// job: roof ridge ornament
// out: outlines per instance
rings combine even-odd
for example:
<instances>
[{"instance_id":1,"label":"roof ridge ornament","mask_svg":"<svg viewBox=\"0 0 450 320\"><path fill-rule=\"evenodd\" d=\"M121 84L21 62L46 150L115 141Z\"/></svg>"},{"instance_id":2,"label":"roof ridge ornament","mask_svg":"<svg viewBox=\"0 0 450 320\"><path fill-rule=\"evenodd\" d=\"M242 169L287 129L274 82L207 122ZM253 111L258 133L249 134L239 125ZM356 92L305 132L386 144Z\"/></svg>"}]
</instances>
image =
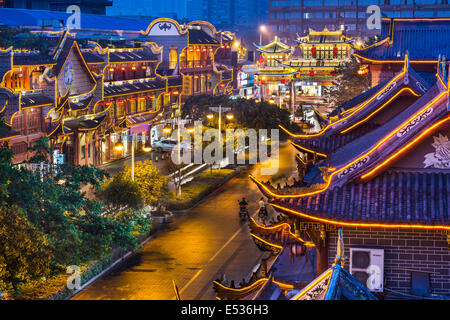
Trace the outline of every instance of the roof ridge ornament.
<instances>
[{"instance_id":1,"label":"roof ridge ornament","mask_svg":"<svg viewBox=\"0 0 450 320\"><path fill-rule=\"evenodd\" d=\"M444 54L441 62L442 70L442 80L445 81L447 80L447 89L448 87L448 81L447 76L448 78L446 63L446 59Z\"/></svg>"},{"instance_id":2,"label":"roof ridge ornament","mask_svg":"<svg viewBox=\"0 0 450 320\"><path fill-rule=\"evenodd\" d=\"M345 264L344 248L343 233L342 228L339 228L338 233L337 248L336 255L334 263L336 266L336 264L340 264L340 265L343 269Z\"/></svg>"}]
</instances>

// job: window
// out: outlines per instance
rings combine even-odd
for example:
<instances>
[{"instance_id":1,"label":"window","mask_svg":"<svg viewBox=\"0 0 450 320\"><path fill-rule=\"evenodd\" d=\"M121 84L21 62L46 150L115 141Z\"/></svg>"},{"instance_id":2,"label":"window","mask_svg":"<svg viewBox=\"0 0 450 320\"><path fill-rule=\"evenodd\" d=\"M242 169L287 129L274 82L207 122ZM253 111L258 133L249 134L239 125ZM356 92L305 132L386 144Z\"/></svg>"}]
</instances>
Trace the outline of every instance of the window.
<instances>
[{"instance_id":1,"label":"window","mask_svg":"<svg viewBox=\"0 0 450 320\"><path fill-rule=\"evenodd\" d=\"M411 271L411 290L412 294L420 296L424 296L429 294L430 292L430 274L427 272Z\"/></svg>"}]
</instances>

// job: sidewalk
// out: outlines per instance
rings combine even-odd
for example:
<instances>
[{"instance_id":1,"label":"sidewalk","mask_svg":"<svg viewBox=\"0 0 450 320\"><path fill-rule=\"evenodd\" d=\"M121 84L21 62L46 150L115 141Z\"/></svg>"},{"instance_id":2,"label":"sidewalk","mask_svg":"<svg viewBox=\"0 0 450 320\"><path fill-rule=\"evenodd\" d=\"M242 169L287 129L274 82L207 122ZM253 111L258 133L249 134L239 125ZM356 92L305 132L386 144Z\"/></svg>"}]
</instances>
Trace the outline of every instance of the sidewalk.
<instances>
[{"instance_id":1,"label":"sidewalk","mask_svg":"<svg viewBox=\"0 0 450 320\"><path fill-rule=\"evenodd\" d=\"M135 154L135 162L147 160L152 160L154 166L162 172L162 174L167 175L168 173L168 166L170 155L165 154L165 160L161 160L161 154L156 152L149 153L143 153ZM116 174L124 168L125 164L131 165L131 156L120 159L115 160L109 163L104 164L101 168L108 172L112 176ZM158 157L159 161L155 161L156 157Z\"/></svg>"}]
</instances>

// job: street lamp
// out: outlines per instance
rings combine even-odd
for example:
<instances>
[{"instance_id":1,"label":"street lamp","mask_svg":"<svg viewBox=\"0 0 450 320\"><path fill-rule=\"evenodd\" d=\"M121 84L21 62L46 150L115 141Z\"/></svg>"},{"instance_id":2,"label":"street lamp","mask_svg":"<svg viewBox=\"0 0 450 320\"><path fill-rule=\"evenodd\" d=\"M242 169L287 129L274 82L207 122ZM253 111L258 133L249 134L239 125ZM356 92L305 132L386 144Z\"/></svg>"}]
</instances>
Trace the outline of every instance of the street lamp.
<instances>
[{"instance_id":1,"label":"street lamp","mask_svg":"<svg viewBox=\"0 0 450 320\"><path fill-rule=\"evenodd\" d=\"M194 126L188 126L186 129L190 134L194 133L195 129Z\"/></svg>"},{"instance_id":2,"label":"street lamp","mask_svg":"<svg viewBox=\"0 0 450 320\"><path fill-rule=\"evenodd\" d=\"M122 141L122 137L130 137L132 141L131 154L132 171L131 174L132 181L134 181L135 158L134 151L135 139L138 138L144 140L145 140L144 136L138 136L135 134L131 134L133 135L119 135L119 139L117 143L116 145L115 143L114 149L118 151L122 151L124 149L124 145ZM143 148L144 153L145 152L151 152L152 148L150 144L150 137L148 137L148 141L145 144Z\"/></svg>"},{"instance_id":3,"label":"street lamp","mask_svg":"<svg viewBox=\"0 0 450 320\"><path fill-rule=\"evenodd\" d=\"M166 125L163 129L163 132L166 134L170 134L172 132L172 128L170 126Z\"/></svg>"},{"instance_id":4,"label":"street lamp","mask_svg":"<svg viewBox=\"0 0 450 320\"><path fill-rule=\"evenodd\" d=\"M147 152L151 152L153 150L149 141L147 141L143 147L143 151L149 153Z\"/></svg>"},{"instance_id":5,"label":"street lamp","mask_svg":"<svg viewBox=\"0 0 450 320\"><path fill-rule=\"evenodd\" d=\"M263 25L261 26L260 27L260 45L262 45L262 34L266 31L266 27Z\"/></svg>"},{"instance_id":6,"label":"street lamp","mask_svg":"<svg viewBox=\"0 0 450 320\"><path fill-rule=\"evenodd\" d=\"M228 113L226 116L227 120L231 121L232 120L234 119L234 115L232 113Z\"/></svg>"},{"instance_id":7,"label":"street lamp","mask_svg":"<svg viewBox=\"0 0 450 320\"><path fill-rule=\"evenodd\" d=\"M208 113L206 116L206 117L208 120L212 120L214 118L214 114L212 113Z\"/></svg>"}]
</instances>

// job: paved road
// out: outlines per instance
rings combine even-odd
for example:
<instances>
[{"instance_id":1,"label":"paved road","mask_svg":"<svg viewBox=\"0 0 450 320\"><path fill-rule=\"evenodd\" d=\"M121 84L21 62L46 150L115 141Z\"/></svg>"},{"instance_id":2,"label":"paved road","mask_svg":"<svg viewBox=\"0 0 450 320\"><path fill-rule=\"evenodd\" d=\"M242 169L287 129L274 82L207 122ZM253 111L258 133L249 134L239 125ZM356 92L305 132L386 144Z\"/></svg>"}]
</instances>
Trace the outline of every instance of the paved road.
<instances>
[{"instance_id":1,"label":"paved road","mask_svg":"<svg viewBox=\"0 0 450 320\"><path fill-rule=\"evenodd\" d=\"M165 230L158 232L152 240L124 265L91 285L77 295L73 299L154 299L167 300L174 299L172 280L176 281L182 299L204 300L215 299L215 294L212 288L212 281L218 278L225 272L228 280L234 280L236 284L251 273L252 268L259 263L263 253L255 246L249 234L247 225L240 222L237 215L237 200L244 196L250 200L249 212L255 212L257 208L257 201L262 195L248 177L249 173L266 180L270 177L260 177L260 167L266 163L256 165L250 172L244 173L230 181L221 189L201 202L197 207L175 217L175 221ZM288 145L280 147L280 170L275 176L282 181L293 174L295 169L295 154L293 146Z\"/></svg>"}]
</instances>

